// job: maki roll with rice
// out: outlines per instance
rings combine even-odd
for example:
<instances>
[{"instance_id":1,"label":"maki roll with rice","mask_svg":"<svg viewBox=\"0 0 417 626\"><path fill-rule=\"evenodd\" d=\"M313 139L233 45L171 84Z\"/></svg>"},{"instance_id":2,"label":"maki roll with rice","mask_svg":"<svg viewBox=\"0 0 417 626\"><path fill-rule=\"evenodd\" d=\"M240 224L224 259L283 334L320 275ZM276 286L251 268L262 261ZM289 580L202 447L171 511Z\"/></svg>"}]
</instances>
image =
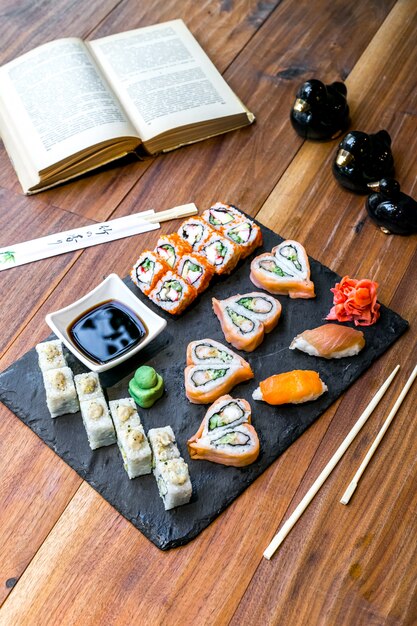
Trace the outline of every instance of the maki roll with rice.
<instances>
[{"instance_id":1,"label":"maki roll with rice","mask_svg":"<svg viewBox=\"0 0 417 626\"><path fill-rule=\"evenodd\" d=\"M207 288L214 274L214 269L212 265L208 263L207 259L203 256L194 252L184 254L180 259L176 266L177 273L200 293Z\"/></svg>"},{"instance_id":2,"label":"maki roll with rice","mask_svg":"<svg viewBox=\"0 0 417 626\"><path fill-rule=\"evenodd\" d=\"M174 432L170 426L160 428L156 428L149 430L148 435L153 454L153 471L157 484L160 495L163 501L165 510L169 510L178 506L184 505L189 502L192 494L192 487L187 464L181 456L176 444Z\"/></svg>"},{"instance_id":3,"label":"maki roll with rice","mask_svg":"<svg viewBox=\"0 0 417 626\"><path fill-rule=\"evenodd\" d=\"M159 257L165 261L173 269L177 264L182 255L191 252L192 249L190 245L186 242L176 233L173 233L168 235L163 235L158 239L155 250Z\"/></svg>"},{"instance_id":4,"label":"maki roll with rice","mask_svg":"<svg viewBox=\"0 0 417 626\"><path fill-rule=\"evenodd\" d=\"M260 228L254 222L247 218L246 218L231 225L222 228L221 231L225 236L239 246L242 259L247 257L258 247L262 245L262 233Z\"/></svg>"},{"instance_id":5,"label":"maki roll with rice","mask_svg":"<svg viewBox=\"0 0 417 626\"><path fill-rule=\"evenodd\" d=\"M170 266L154 251L144 251L139 257L131 271L131 278L134 284L146 295L150 293L158 281L166 272L170 270Z\"/></svg>"},{"instance_id":6,"label":"maki roll with rice","mask_svg":"<svg viewBox=\"0 0 417 626\"><path fill-rule=\"evenodd\" d=\"M110 416L104 396L98 396L94 398L86 400L80 402L81 414L83 422L87 435L90 448L94 450L100 447L114 444L116 441L116 436L112 420Z\"/></svg>"},{"instance_id":7,"label":"maki roll with rice","mask_svg":"<svg viewBox=\"0 0 417 626\"><path fill-rule=\"evenodd\" d=\"M152 456L151 449L144 430L134 402L132 398L124 398L118 400L110 401L109 405L117 437L117 443L124 462L124 467L130 479L132 479L138 476L151 473L152 469Z\"/></svg>"},{"instance_id":8,"label":"maki roll with rice","mask_svg":"<svg viewBox=\"0 0 417 626\"><path fill-rule=\"evenodd\" d=\"M186 365L208 364L212 363L223 364L228 364L232 362L236 362L240 364L244 367L248 365L244 359L230 349L221 343L209 338L202 339L190 342L187 347L186 360Z\"/></svg>"},{"instance_id":9,"label":"maki roll with rice","mask_svg":"<svg viewBox=\"0 0 417 626\"><path fill-rule=\"evenodd\" d=\"M179 275L172 271L168 271L157 283L148 296L156 305L171 314L179 314L186 309L197 296L197 290Z\"/></svg>"},{"instance_id":10,"label":"maki roll with rice","mask_svg":"<svg viewBox=\"0 0 417 626\"><path fill-rule=\"evenodd\" d=\"M231 363L211 363L187 366L184 372L186 396L190 402L197 404L207 404L213 402L221 396L227 393L234 387L240 383L253 378L254 374L249 364L242 359L243 364L233 360Z\"/></svg>"},{"instance_id":11,"label":"maki roll with rice","mask_svg":"<svg viewBox=\"0 0 417 626\"><path fill-rule=\"evenodd\" d=\"M230 273L236 266L240 258L241 253L238 245L218 232L214 232L204 243L201 247L198 248L198 252L206 257L208 261L214 268L215 273L219 275Z\"/></svg>"},{"instance_id":12,"label":"maki roll with rice","mask_svg":"<svg viewBox=\"0 0 417 626\"><path fill-rule=\"evenodd\" d=\"M178 230L178 235L195 250L198 250L213 233L213 228L202 218L198 216L191 218L189 218L183 222Z\"/></svg>"},{"instance_id":13,"label":"maki roll with rice","mask_svg":"<svg viewBox=\"0 0 417 626\"><path fill-rule=\"evenodd\" d=\"M202 213L202 217L211 227L217 230L221 230L225 227L230 227L245 218L244 214L235 206L216 201L216 203Z\"/></svg>"},{"instance_id":14,"label":"maki roll with rice","mask_svg":"<svg viewBox=\"0 0 417 626\"><path fill-rule=\"evenodd\" d=\"M61 341L57 340L50 340L52 341L43 342L36 345L36 351L38 355L38 360L39 366L42 372L52 369L62 368L68 366L64 355Z\"/></svg>"},{"instance_id":15,"label":"maki roll with rice","mask_svg":"<svg viewBox=\"0 0 417 626\"><path fill-rule=\"evenodd\" d=\"M65 414L78 412L80 408L75 386L72 372L70 368L66 366L61 368L49 369L43 372L43 378L46 395L46 401L48 409L52 418Z\"/></svg>"}]
</instances>

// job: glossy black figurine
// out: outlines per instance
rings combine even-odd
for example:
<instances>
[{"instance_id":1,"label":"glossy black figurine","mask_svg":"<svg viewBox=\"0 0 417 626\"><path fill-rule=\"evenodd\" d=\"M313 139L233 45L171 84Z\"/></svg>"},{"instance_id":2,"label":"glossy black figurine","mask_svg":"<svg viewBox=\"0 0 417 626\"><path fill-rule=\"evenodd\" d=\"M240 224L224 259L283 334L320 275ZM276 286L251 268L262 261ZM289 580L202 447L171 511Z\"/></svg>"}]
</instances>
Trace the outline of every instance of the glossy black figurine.
<instances>
[{"instance_id":1,"label":"glossy black figurine","mask_svg":"<svg viewBox=\"0 0 417 626\"><path fill-rule=\"evenodd\" d=\"M349 115L349 109L346 99L347 90L344 83L337 82L327 85L316 79L310 79L300 86L296 95L296 99L290 115L291 122L298 135L306 139L323 141L336 138L348 128L350 122Z\"/></svg>"},{"instance_id":2,"label":"glossy black figurine","mask_svg":"<svg viewBox=\"0 0 417 626\"><path fill-rule=\"evenodd\" d=\"M370 135L360 131L351 131L340 142L333 164L333 172L338 182L349 190L361 193L369 193L368 184L394 175L394 162L390 147L392 142L389 134L385 129Z\"/></svg>"},{"instance_id":3,"label":"glossy black figurine","mask_svg":"<svg viewBox=\"0 0 417 626\"><path fill-rule=\"evenodd\" d=\"M395 180L390 178L384 178L378 182L370 184L369 189L373 191L368 197L366 203L366 208L370 217L380 228L386 234L392 234L408 235L417 232L417 202L411 197L401 192L399 183Z\"/></svg>"}]
</instances>

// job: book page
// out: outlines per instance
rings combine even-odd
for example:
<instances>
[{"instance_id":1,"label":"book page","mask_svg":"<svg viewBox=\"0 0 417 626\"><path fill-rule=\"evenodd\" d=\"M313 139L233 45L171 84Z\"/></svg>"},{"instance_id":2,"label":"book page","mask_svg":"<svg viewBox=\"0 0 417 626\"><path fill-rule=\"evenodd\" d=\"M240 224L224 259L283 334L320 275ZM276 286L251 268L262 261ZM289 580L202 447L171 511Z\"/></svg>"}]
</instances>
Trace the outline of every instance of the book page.
<instances>
[{"instance_id":1,"label":"book page","mask_svg":"<svg viewBox=\"0 0 417 626\"><path fill-rule=\"evenodd\" d=\"M242 113L246 110L181 20L175 20L170 22L110 36L90 42L91 48L132 121L136 126L143 141L171 129L216 118Z\"/></svg>"},{"instance_id":2,"label":"book page","mask_svg":"<svg viewBox=\"0 0 417 626\"><path fill-rule=\"evenodd\" d=\"M50 42L39 47L0 68L0 90L2 107L6 109L14 122L16 134L22 145L26 146L32 162L39 171L75 153L100 142L122 136L136 135L135 130L128 120L120 105L96 67L94 60L81 40L73 38Z\"/></svg>"}]
</instances>

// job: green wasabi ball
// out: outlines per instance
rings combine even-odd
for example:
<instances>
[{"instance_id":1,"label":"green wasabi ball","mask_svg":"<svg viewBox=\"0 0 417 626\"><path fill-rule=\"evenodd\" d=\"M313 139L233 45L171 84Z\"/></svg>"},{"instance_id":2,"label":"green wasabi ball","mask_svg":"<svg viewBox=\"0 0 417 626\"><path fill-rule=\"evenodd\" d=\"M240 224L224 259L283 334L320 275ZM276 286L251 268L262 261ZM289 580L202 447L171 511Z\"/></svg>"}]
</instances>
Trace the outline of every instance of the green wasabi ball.
<instances>
[{"instance_id":1,"label":"green wasabi ball","mask_svg":"<svg viewBox=\"0 0 417 626\"><path fill-rule=\"evenodd\" d=\"M142 366L136 370L134 377L130 380L128 388L131 396L140 407L145 408L149 408L163 395L164 389L164 384L163 379L152 367L146 366Z\"/></svg>"}]
</instances>

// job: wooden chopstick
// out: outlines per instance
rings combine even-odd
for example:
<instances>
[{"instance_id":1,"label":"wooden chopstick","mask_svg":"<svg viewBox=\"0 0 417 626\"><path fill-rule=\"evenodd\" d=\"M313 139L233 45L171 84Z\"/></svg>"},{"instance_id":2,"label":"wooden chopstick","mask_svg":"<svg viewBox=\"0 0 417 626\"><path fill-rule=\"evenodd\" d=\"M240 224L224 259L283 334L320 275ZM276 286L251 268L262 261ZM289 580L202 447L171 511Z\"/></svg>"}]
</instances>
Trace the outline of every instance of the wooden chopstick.
<instances>
[{"instance_id":1,"label":"wooden chopstick","mask_svg":"<svg viewBox=\"0 0 417 626\"><path fill-rule=\"evenodd\" d=\"M172 219L185 218L194 215L198 214L198 209L194 203L188 203L190 204L183 205L176 207L163 211L157 212L151 215L141 218L150 223L162 222L167 221Z\"/></svg>"},{"instance_id":2,"label":"wooden chopstick","mask_svg":"<svg viewBox=\"0 0 417 626\"><path fill-rule=\"evenodd\" d=\"M385 393L396 374L400 366L398 364L393 371L380 388L363 412L353 427L308 491L295 510L269 544L263 555L266 559L270 559L312 500L332 471L375 408Z\"/></svg>"},{"instance_id":3,"label":"wooden chopstick","mask_svg":"<svg viewBox=\"0 0 417 626\"><path fill-rule=\"evenodd\" d=\"M359 481L361 477L377 448L397 412L403 401L407 393L414 381L417 375L417 365L416 365L396 401L392 409L368 451L365 457L352 480L348 486L340 501L343 504L347 505L356 489Z\"/></svg>"}]
</instances>

